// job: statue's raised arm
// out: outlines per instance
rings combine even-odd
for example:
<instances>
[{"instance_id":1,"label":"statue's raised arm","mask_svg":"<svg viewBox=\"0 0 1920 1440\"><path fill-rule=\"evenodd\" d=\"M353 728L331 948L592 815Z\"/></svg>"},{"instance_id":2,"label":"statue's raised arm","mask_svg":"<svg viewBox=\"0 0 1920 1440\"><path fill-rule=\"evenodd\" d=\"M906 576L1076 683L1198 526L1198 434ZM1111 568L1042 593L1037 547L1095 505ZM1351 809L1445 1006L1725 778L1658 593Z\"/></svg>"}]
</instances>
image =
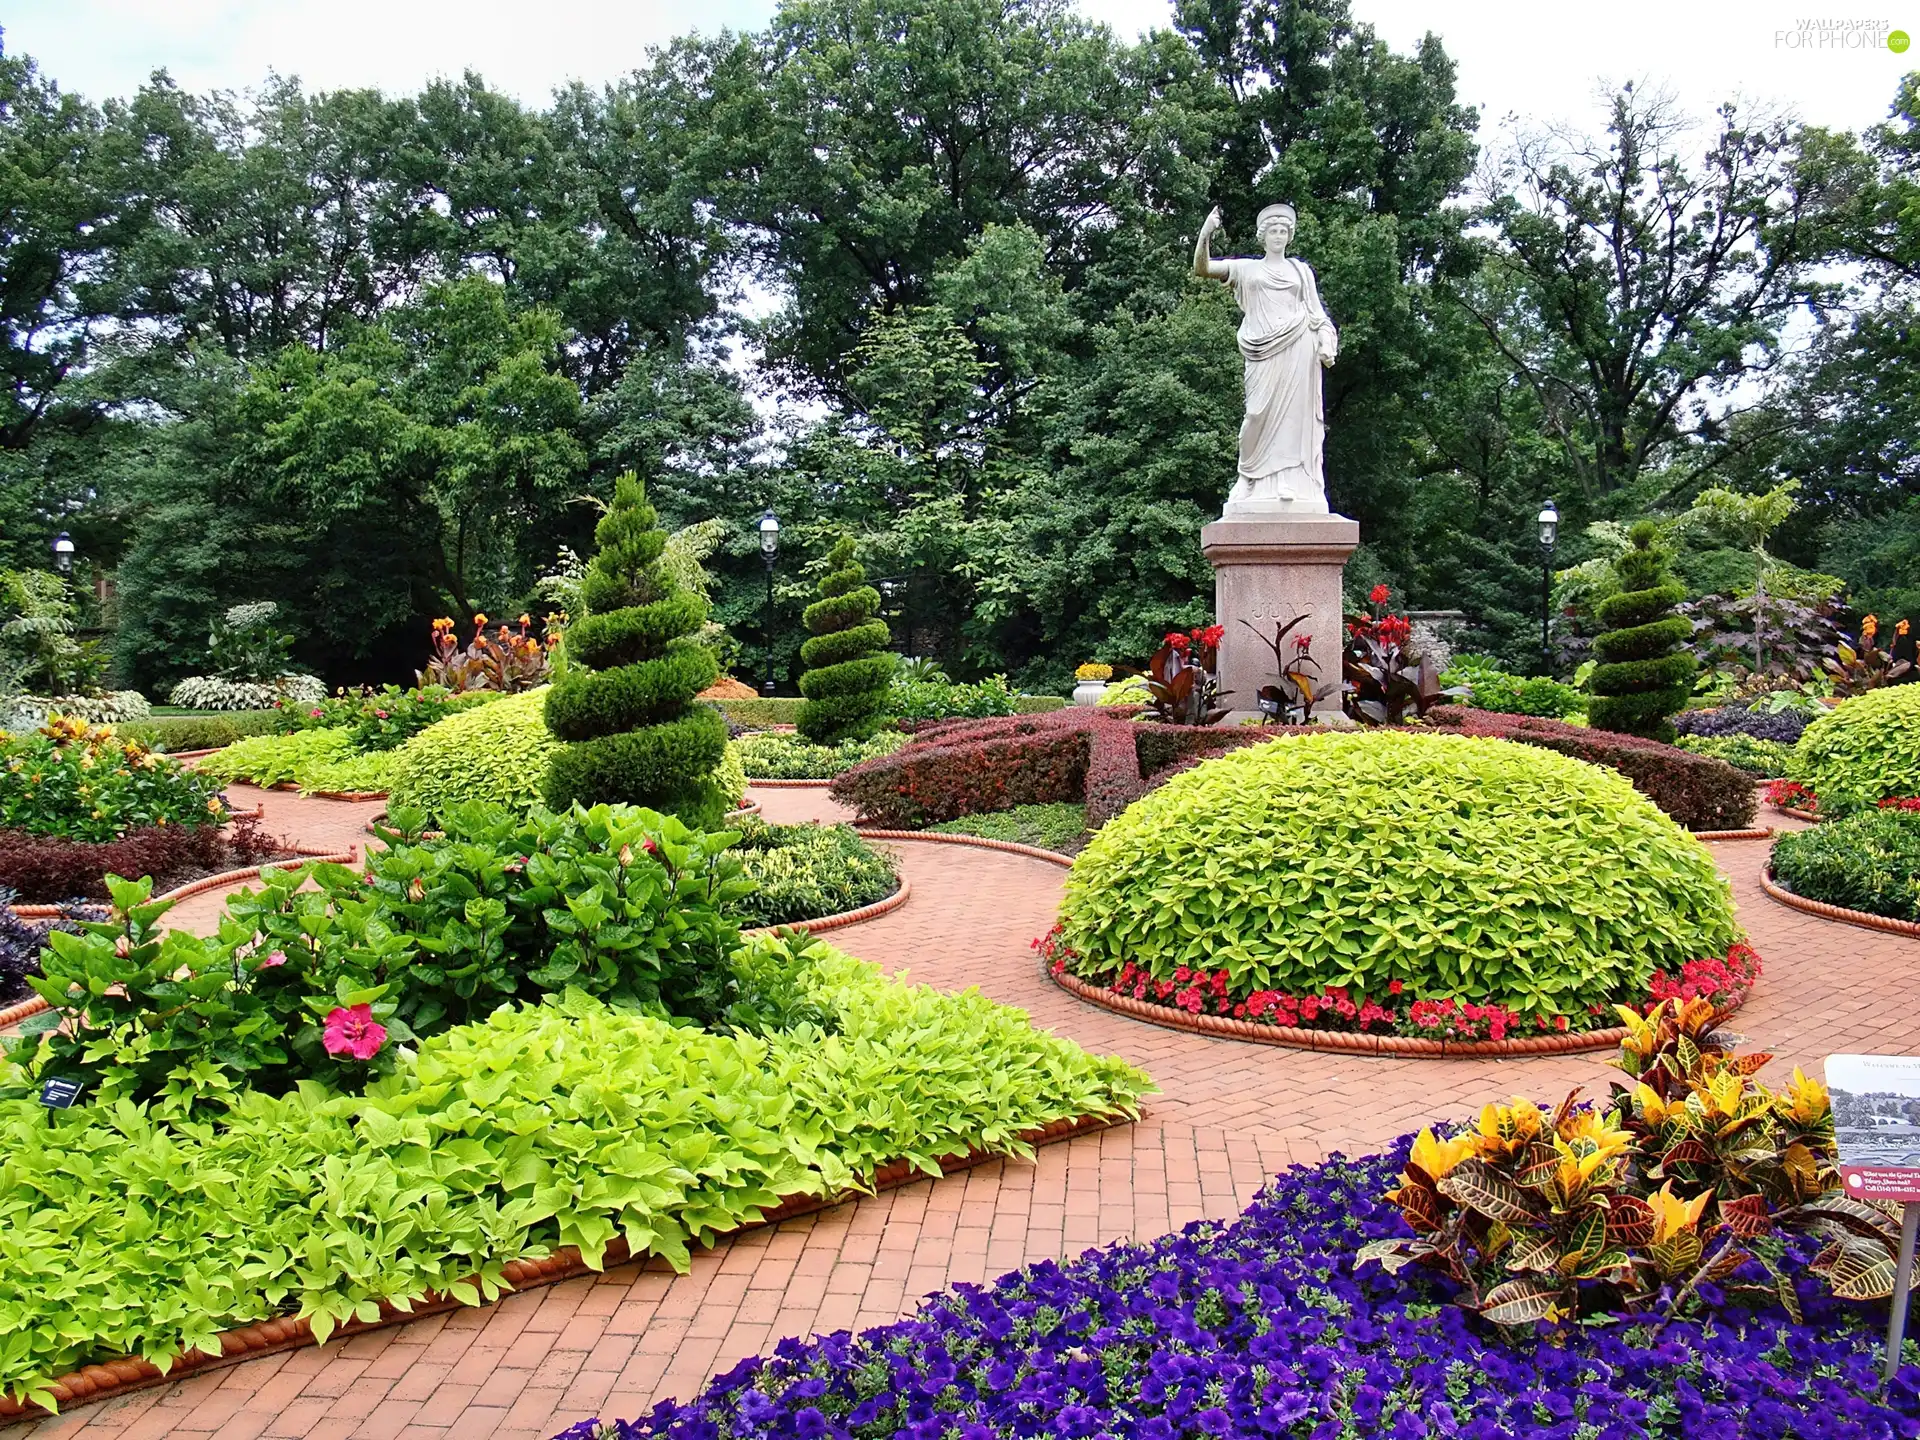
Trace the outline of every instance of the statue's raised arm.
<instances>
[{"instance_id":1,"label":"statue's raised arm","mask_svg":"<svg viewBox=\"0 0 1920 1440\"><path fill-rule=\"evenodd\" d=\"M1203 222L1196 244L1193 263L1194 273L1201 278L1208 278L1225 282L1230 278L1230 269L1225 263L1211 259L1211 239L1224 228L1220 210L1216 206L1209 213Z\"/></svg>"},{"instance_id":2,"label":"statue's raised arm","mask_svg":"<svg viewBox=\"0 0 1920 1440\"><path fill-rule=\"evenodd\" d=\"M1338 335L1320 300L1316 279L1307 264L1286 254L1298 221L1290 205L1269 205L1259 213L1256 229L1264 254L1254 258L1215 260L1210 253L1212 237L1222 226L1217 208L1203 222L1194 253L1194 274L1228 283L1243 315L1237 338L1244 362L1245 416L1240 433L1238 479L1227 501L1225 515L1328 514L1323 468L1322 369L1336 362Z\"/></svg>"}]
</instances>

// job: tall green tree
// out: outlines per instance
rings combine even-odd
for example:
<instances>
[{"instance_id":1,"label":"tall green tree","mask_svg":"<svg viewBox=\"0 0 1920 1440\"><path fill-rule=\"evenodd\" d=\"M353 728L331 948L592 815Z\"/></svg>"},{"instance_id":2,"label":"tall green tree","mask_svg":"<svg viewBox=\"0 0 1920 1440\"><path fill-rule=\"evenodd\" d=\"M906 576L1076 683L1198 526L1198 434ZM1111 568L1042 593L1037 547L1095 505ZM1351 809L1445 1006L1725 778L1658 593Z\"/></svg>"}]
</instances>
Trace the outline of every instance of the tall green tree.
<instances>
[{"instance_id":1,"label":"tall green tree","mask_svg":"<svg viewBox=\"0 0 1920 1440\"><path fill-rule=\"evenodd\" d=\"M1187 149L1197 130L1190 92L1208 90L1185 48L1162 41L1131 49L1057 0L789 0L762 35L709 48L705 57L722 209L746 234L765 277L787 295L785 307L762 328L769 357L794 384L838 397L850 353L873 320L929 303L935 275L960 258L989 225L1024 224L1043 239L1049 266L1072 286L1117 246L1128 253L1137 238L1128 232L1174 200L1186 208L1200 203L1205 174Z\"/></svg>"},{"instance_id":2,"label":"tall green tree","mask_svg":"<svg viewBox=\"0 0 1920 1440\"><path fill-rule=\"evenodd\" d=\"M1796 164L1795 131L1785 120L1744 116L1731 104L1722 107L1700 153L1687 155L1701 137L1669 98L1628 87L1614 96L1604 136L1553 130L1524 137L1500 162L1497 189L1482 215L1499 232L1489 262L1528 302L1504 314L1463 289L1455 293L1534 392L1547 431L1559 441L1567 473L1594 498L1631 488L1644 471L1684 458L1695 472L1712 468L1732 386L1764 380L1782 360L1781 332L1792 314L1827 290L1811 269L1825 252L1820 193Z\"/></svg>"},{"instance_id":3,"label":"tall green tree","mask_svg":"<svg viewBox=\"0 0 1920 1440\"><path fill-rule=\"evenodd\" d=\"M301 658L332 675L373 663L411 634L419 647L432 612L496 609L528 592L537 561L552 554L586 469L579 391L557 368L561 329L549 311L510 312L498 284L472 277L437 288L323 351L295 344L249 370L211 363L175 425L158 437L163 453L135 471L129 486L137 512L137 535L122 575L122 668L138 679L192 668L208 614L245 599L277 598L303 623Z\"/></svg>"}]
</instances>

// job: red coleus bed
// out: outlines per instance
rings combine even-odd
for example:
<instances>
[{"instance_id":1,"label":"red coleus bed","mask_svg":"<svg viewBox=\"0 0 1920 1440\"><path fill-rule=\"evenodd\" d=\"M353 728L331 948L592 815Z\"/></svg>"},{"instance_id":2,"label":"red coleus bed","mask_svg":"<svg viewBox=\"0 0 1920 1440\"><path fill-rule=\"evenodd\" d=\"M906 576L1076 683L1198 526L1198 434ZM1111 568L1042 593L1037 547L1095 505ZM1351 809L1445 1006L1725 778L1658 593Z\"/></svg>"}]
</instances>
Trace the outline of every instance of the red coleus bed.
<instances>
[{"instance_id":1,"label":"red coleus bed","mask_svg":"<svg viewBox=\"0 0 1920 1440\"><path fill-rule=\"evenodd\" d=\"M1385 995L1372 999L1345 987L1330 987L1316 995L1291 995L1265 989L1238 996L1231 991L1228 971L1180 966L1168 977L1158 977L1128 961L1117 976L1102 987L1124 996L1196 1015L1212 1015L1288 1027L1464 1040L1500 1040L1534 1033L1559 1033L1609 1028L1618 1019L1609 1007L1593 1006L1583 1015L1525 1015L1493 1002L1476 1002L1451 996L1409 998L1401 981L1390 981ZM1705 998L1724 1010L1743 1000L1762 971L1761 957L1742 941L1733 945L1725 957L1706 957L1686 962L1678 976L1655 971L1647 995L1624 1001L1645 1012L1667 998ZM1059 924L1032 943L1055 976L1066 973L1072 953L1061 941Z\"/></svg>"}]
</instances>

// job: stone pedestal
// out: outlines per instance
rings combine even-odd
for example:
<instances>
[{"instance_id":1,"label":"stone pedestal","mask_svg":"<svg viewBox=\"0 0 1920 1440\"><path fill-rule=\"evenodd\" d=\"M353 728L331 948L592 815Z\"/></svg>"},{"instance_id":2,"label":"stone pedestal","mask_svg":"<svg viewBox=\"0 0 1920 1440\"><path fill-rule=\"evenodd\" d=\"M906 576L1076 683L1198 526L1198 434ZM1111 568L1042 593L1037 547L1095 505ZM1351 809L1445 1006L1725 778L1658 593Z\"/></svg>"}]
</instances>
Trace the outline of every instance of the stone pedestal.
<instances>
[{"instance_id":1,"label":"stone pedestal","mask_svg":"<svg viewBox=\"0 0 1920 1440\"><path fill-rule=\"evenodd\" d=\"M1258 689L1277 681L1273 654L1268 644L1277 625L1303 613L1309 617L1288 636L1310 635L1319 678L1314 714L1337 714L1341 708L1339 681L1344 637L1343 566L1360 541L1357 521L1331 514L1225 518L1202 527L1202 548L1216 575L1216 620L1225 629L1218 652L1221 689L1232 692L1222 701L1239 713L1254 713Z\"/></svg>"}]
</instances>

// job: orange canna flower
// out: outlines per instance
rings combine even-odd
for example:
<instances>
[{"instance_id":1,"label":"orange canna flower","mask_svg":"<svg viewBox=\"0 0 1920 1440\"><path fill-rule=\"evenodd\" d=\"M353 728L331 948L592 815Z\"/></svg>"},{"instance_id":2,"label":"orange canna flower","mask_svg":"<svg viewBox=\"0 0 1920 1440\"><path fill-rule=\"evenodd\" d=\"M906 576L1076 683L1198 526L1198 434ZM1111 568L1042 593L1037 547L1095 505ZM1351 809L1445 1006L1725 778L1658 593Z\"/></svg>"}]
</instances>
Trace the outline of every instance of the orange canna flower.
<instances>
[{"instance_id":1,"label":"orange canna flower","mask_svg":"<svg viewBox=\"0 0 1920 1440\"><path fill-rule=\"evenodd\" d=\"M1902 619L1895 625L1895 632L1896 636L1904 637L1909 633L1910 627L1910 622L1906 619Z\"/></svg>"},{"instance_id":2,"label":"orange canna flower","mask_svg":"<svg viewBox=\"0 0 1920 1440\"><path fill-rule=\"evenodd\" d=\"M488 622L488 617L483 613L476 613L473 618L474 623L476 627L484 627Z\"/></svg>"},{"instance_id":3,"label":"orange canna flower","mask_svg":"<svg viewBox=\"0 0 1920 1440\"><path fill-rule=\"evenodd\" d=\"M1861 626L1861 637L1863 641L1869 641L1877 634L1878 624L1876 615L1869 614L1863 618Z\"/></svg>"}]
</instances>

